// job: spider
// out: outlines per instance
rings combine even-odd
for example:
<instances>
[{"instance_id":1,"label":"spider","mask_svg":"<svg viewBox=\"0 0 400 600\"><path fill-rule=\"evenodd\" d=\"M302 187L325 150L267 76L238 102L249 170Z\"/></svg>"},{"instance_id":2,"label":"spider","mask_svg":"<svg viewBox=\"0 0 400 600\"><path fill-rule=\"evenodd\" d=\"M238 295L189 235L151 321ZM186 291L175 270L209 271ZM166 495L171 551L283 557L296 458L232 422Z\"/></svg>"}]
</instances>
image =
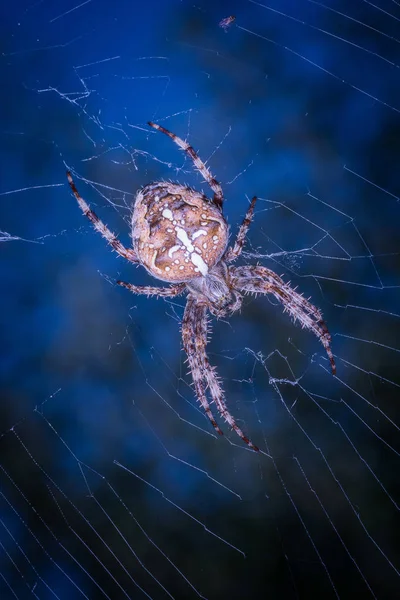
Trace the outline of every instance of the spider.
<instances>
[{"instance_id":1,"label":"spider","mask_svg":"<svg viewBox=\"0 0 400 600\"><path fill-rule=\"evenodd\" d=\"M174 297L186 292L187 300L182 323L183 348L186 352L196 395L205 412L218 434L223 435L212 413L208 394L219 413L243 441L254 451L260 451L243 432L227 408L222 387L214 366L210 365L206 350L208 331L208 311L217 318L226 316L240 309L243 295L247 293L272 294L283 306L293 319L314 333L325 348L334 376L336 368L330 345L331 337L320 311L274 272L260 265L231 266L233 262L240 256L253 215L257 198L253 197L233 245L228 247L228 226L222 211L224 198L221 186L189 144L162 126L149 121L150 126L171 138L190 158L213 192L212 200L196 190L178 183L159 181L146 185L137 192L132 215L132 248L125 248L119 240L97 216L79 194L69 170L67 176L70 187L83 213L117 253L132 263L142 265L154 278L173 284L169 287L138 286L121 281L116 282L135 294L164 297Z\"/></svg>"}]
</instances>

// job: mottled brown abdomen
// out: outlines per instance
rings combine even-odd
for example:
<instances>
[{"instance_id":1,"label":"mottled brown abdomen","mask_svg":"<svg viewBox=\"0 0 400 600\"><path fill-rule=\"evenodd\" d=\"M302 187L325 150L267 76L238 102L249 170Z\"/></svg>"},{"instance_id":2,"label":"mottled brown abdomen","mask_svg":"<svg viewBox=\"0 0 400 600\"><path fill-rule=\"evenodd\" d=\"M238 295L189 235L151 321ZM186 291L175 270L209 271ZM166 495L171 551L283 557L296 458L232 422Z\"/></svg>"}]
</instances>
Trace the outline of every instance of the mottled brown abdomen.
<instances>
[{"instance_id":1,"label":"mottled brown abdomen","mask_svg":"<svg viewBox=\"0 0 400 600\"><path fill-rule=\"evenodd\" d=\"M206 276L208 272L221 258L226 248L228 240L228 226L219 209L202 194L182 185L165 182L158 182L146 186L137 193L132 220L132 236L134 249L141 263L156 278L170 282L185 282L197 277Z\"/></svg>"}]
</instances>

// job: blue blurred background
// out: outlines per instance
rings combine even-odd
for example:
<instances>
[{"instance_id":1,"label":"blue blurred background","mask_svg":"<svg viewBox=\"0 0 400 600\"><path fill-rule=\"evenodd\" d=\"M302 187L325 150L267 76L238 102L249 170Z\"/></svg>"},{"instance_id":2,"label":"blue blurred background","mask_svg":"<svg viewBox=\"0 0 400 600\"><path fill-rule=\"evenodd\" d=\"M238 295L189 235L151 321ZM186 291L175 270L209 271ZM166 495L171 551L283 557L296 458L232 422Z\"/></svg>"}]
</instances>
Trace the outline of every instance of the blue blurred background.
<instances>
[{"instance_id":1,"label":"blue blurred background","mask_svg":"<svg viewBox=\"0 0 400 600\"><path fill-rule=\"evenodd\" d=\"M0 7L1 126L0 197L1 265L0 598L80 598L398 598L399 575L398 528L399 410L399 111L399 5L394 2L271 0L265 2L90 2L18 2ZM150 118L189 140L221 182L226 196L225 213L234 233L253 195L260 197L242 262L262 263L288 280L322 309L332 335L339 376L333 378L323 349L313 335L294 326L271 298L246 299L242 311L227 322L214 322L209 355L222 378L231 412L264 454L255 455L224 427L225 437L217 439L193 394L179 337L184 297L169 302L133 296L113 283L119 278L138 284L155 284L145 272L120 260L83 218L65 180L65 169L72 169L80 193L124 243L129 245L129 222L135 191L148 182L167 178L207 190L193 166L170 140L145 125ZM218 23L231 14L237 18L225 32Z\"/></svg>"}]
</instances>

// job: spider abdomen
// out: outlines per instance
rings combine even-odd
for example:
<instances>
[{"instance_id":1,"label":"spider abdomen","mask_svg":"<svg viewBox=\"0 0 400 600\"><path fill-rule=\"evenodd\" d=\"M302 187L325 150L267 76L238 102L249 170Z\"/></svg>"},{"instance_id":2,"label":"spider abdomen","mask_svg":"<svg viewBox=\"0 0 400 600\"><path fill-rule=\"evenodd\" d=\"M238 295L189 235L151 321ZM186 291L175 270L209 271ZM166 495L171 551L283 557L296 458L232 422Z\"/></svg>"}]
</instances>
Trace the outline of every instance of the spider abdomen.
<instances>
[{"instance_id":1,"label":"spider abdomen","mask_svg":"<svg viewBox=\"0 0 400 600\"><path fill-rule=\"evenodd\" d=\"M220 260L226 248L228 240L228 226L220 210L202 194L188 187L168 182L156 182L146 186L137 193L132 219L132 233L133 247L142 265L156 278L170 282L183 282L207 275L209 270Z\"/></svg>"}]
</instances>

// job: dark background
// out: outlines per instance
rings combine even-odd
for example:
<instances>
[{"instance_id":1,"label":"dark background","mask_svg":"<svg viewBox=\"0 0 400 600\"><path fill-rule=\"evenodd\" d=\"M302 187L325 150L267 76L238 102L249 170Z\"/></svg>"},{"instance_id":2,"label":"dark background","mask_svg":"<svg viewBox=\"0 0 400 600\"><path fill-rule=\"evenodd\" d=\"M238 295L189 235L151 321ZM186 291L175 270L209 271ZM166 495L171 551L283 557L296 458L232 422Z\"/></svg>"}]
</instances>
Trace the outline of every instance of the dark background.
<instances>
[{"instance_id":1,"label":"dark background","mask_svg":"<svg viewBox=\"0 0 400 600\"><path fill-rule=\"evenodd\" d=\"M399 596L398 510L399 428L399 123L400 7L395 1L327 0L325 5L311 0L252 2L107 1L6 3L0 10L1 125L0 188L1 273L0 598L311 598L394 598ZM313 335L294 326L271 298L246 299L242 311L227 322L214 322L210 356L222 378L230 410L263 453L255 455L224 425L225 437L217 439L193 394L179 337L184 297L170 302L133 296L113 283L118 279L149 285L150 277L116 256L83 218L65 181L66 166L73 171L79 191L103 220L129 245L129 219L135 191L150 181L166 178L208 189L185 156L168 139L146 127L150 118L189 140L222 183L226 197L225 213L234 233L252 195L260 197L243 261L262 263L282 275L321 308L331 331L338 372L333 379L324 350ZM237 21L225 32L217 24L232 13Z\"/></svg>"}]
</instances>

